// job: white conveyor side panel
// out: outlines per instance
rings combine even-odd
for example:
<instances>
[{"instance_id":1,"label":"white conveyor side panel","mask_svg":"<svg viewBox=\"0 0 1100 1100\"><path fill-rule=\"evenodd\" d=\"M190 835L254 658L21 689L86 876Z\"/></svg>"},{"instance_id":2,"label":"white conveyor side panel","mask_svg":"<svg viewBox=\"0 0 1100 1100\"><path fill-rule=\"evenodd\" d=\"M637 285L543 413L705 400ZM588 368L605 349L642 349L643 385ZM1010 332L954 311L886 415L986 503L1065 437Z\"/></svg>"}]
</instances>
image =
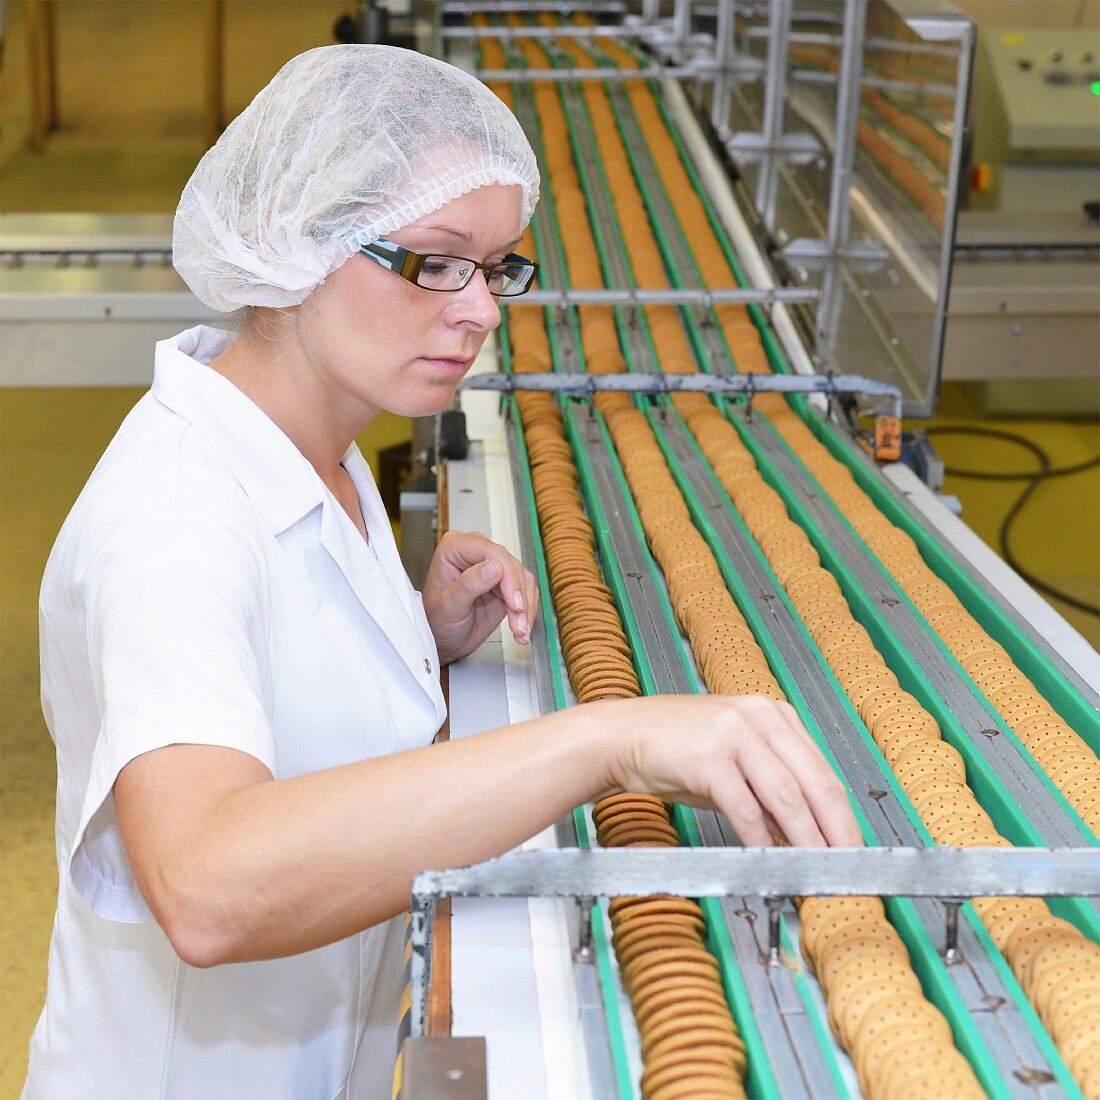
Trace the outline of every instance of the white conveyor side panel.
<instances>
[{"instance_id":1,"label":"white conveyor side panel","mask_svg":"<svg viewBox=\"0 0 1100 1100\"><path fill-rule=\"evenodd\" d=\"M944 540L956 548L981 574L984 579L1010 602L1073 670L1093 689L1100 691L1100 653L1035 590L957 516L949 510L909 467L896 463L884 467L884 473L933 526Z\"/></svg>"}]
</instances>

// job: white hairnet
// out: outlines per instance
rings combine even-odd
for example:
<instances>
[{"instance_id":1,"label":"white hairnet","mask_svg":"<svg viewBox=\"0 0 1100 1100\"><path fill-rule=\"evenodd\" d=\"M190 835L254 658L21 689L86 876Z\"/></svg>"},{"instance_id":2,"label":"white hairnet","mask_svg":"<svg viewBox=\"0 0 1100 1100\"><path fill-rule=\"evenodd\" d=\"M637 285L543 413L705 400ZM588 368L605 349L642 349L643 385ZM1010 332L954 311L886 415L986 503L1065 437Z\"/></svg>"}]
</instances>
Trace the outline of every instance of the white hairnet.
<instances>
[{"instance_id":1,"label":"white hairnet","mask_svg":"<svg viewBox=\"0 0 1100 1100\"><path fill-rule=\"evenodd\" d=\"M539 183L535 156L515 117L494 93L474 77L446 63L412 51L380 45L337 45L313 49L289 60L204 156L183 191L174 219L173 265L199 299L213 309L227 313L245 306L285 307L299 303L363 244L409 224L468 191L489 184L519 184L523 192L521 228L526 226L538 197Z\"/></svg>"}]
</instances>

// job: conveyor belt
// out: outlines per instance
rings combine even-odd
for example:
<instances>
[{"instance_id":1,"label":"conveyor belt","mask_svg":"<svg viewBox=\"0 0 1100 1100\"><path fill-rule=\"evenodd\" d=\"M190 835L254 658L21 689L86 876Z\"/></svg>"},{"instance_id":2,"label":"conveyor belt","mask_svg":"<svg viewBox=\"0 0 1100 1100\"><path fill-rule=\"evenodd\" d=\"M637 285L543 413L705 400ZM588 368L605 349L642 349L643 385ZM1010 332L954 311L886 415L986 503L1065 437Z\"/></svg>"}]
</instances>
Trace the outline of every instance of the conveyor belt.
<instances>
[{"instance_id":1,"label":"conveyor belt","mask_svg":"<svg viewBox=\"0 0 1100 1100\"><path fill-rule=\"evenodd\" d=\"M907 664L907 655L916 661L920 674L908 686L940 720L941 727L955 735L950 739L973 767L979 754L995 780L983 777L983 786L995 800L1005 791L1022 811L1031 829L1019 829L1014 822L997 821L1000 828L1016 833L1018 843L1072 846L1075 842L1096 843L1090 831L981 696L900 589L884 571L785 443L771 429L764 415L734 420L771 482L806 529L816 533L815 544L830 565L842 563L852 583L845 587L846 596L862 610L862 621ZM660 186L658 173L625 89L610 88L609 96L675 286L702 286L692 253L666 193ZM723 369L728 353L723 354L721 330L709 324L693 335L706 349L705 369ZM1000 730L1001 737L985 734L986 730ZM893 636L880 629L884 619ZM690 319L690 327L698 328L698 318Z\"/></svg>"},{"instance_id":2,"label":"conveyor belt","mask_svg":"<svg viewBox=\"0 0 1100 1100\"><path fill-rule=\"evenodd\" d=\"M995 1048L1004 1055L1006 1064L1002 1068L1002 1075L1018 1069L1023 1065L1043 1065L1046 1061L1033 1041L1024 1043L1021 1050L1020 1037L1030 1037L1027 1028L1019 1026L1019 1016L1014 1017L1015 1029L1009 1023L1006 1030L1002 1030L1002 1022L986 1008L983 1017L987 1032L992 1027L993 1038L999 1040ZM992 996L996 1000L1000 999L1003 987L984 951L972 946L970 958L978 960L954 972L969 977L971 987L980 990L980 996ZM628 262L619 242L613 242L611 257L607 252L607 239L614 222L604 220L613 217L611 204L597 199L594 205L604 237L603 256L610 274L625 281L631 278ZM597 186L593 188L591 176L599 171L595 157L584 157L584 152L590 150L593 144L590 132L587 137L574 135L578 148L582 151L581 162L587 170L589 191L595 190L597 195L604 195L604 188ZM943 914L941 906L925 905L925 915L937 929L942 927ZM666 240L683 240L678 232L669 232L669 227L665 225L665 234L658 234ZM571 120L575 128L584 121L579 111L574 111ZM620 113L618 120L625 135L629 135L632 129L623 123L623 118ZM575 89L571 97L569 89L564 89L563 98L567 102L576 95ZM1029 1086L1021 1085L1020 1094L1028 1094L1032 1091ZM644 344L638 341L643 350L643 362L652 363L651 359L644 355ZM662 425L658 422L655 426L659 439L662 433ZM698 465L698 456L693 460L689 459L689 465ZM985 983L981 982L977 975L984 971ZM1026 1060L1021 1062L1017 1060L1022 1054ZM979 1003L987 1006L992 1002L986 1001ZM685 493L689 500L692 494ZM1019 990L1015 995L1019 1000Z\"/></svg>"},{"instance_id":3,"label":"conveyor belt","mask_svg":"<svg viewBox=\"0 0 1100 1100\"><path fill-rule=\"evenodd\" d=\"M634 649L636 665L647 694L691 693L698 689L687 667L680 638L654 562L645 547L644 537L612 448L599 419L575 402L563 408L568 436L573 445L599 543L607 580L615 594ZM702 900L717 955L730 950L737 964L723 970L732 995L746 1010L735 1014L751 1053L755 1045L765 1058L750 1058L750 1073L756 1077L756 1094L789 1097L825 1097L839 1095L836 1072L812 1037L821 1035L820 1024L815 1027L797 990L793 974L787 967L769 967L751 928L755 925L766 927L767 909L758 898ZM678 807L678 823L693 841L701 829L713 835L715 814ZM715 933L724 922L729 942Z\"/></svg>"},{"instance_id":4,"label":"conveyor belt","mask_svg":"<svg viewBox=\"0 0 1100 1100\"><path fill-rule=\"evenodd\" d=\"M851 783L872 836L884 843L925 843L929 839L806 633L678 416L650 411L649 420L693 513L789 695L838 752L835 759ZM916 670L911 687L962 747L969 737L954 715L965 712L984 729L995 728L997 714L979 709L984 702L859 538L850 531L806 471L761 416L747 426L735 417L743 437L842 585L893 664ZM982 1072L983 1083L995 1095L1052 1095L1075 1090L1036 1017L978 919L967 913L960 931L961 961L945 968L936 947L945 919L943 903L902 901L891 904L891 915L904 935L925 984L953 1019L960 1042L977 1066L992 1057L993 1075ZM632 509L599 417L568 401L564 410L590 512L597 519L613 501L614 520L597 524L606 573L618 598L647 690L693 690L689 661L670 627L670 612L657 613L664 597L638 528L623 517ZM1089 832L1058 792L1044 782L1037 796L1027 781L1042 772L1003 728L997 738L978 737L1008 751L970 752L969 770L983 773L983 801L1018 829L1014 839L1077 843ZM568 84L561 91L606 275L616 285L634 285L581 93ZM679 286L699 277L655 170L646 171L644 140L622 85L608 85L639 181L643 183L666 261ZM643 310L617 312L621 339L632 369L653 369L655 361ZM701 361L707 366L731 361L720 332L699 309L682 310ZM715 844L729 841L716 817L680 812L676 815L683 831ZM746 955L762 922L732 915L727 903L724 921L736 956ZM576 322L561 309L548 326L564 355L580 358ZM527 132L533 134L534 103L517 98L516 109ZM1093 927L1095 909L1072 901L1073 916L1082 927ZM560 255L545 271L551 285L565 285ZM766 1000L741 966L754 1012ZM890 629L880 626L879 607L902 608ZM822 504L798 508L807 490ZM540 260L544 262L545 224L540 229ZM818 436L831 436L831 429L814 424ZM909 664L914 647L925 661ZM1015 788L1015 803L1004 800L1004 792ZM932 693L928 681L947 685ZM898 603L873 605L884 598Z\"/></svg>"}]
</instances>

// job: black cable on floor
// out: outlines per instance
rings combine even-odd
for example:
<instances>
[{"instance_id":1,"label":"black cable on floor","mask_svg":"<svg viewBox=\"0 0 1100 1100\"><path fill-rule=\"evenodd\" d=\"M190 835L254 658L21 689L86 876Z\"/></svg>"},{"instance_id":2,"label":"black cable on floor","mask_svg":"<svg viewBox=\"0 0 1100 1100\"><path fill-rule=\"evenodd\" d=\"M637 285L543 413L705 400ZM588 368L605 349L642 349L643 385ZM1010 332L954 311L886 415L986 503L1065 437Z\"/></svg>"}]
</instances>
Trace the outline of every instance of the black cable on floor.
<instances>
[{"instance_id":1,"label":"black cable on floor","mask_svg":"<svg viewBox=\"0 0 1100 1100\"><path fill-rule=\"evenodd\" d=\"M1028 471L998 472L946 467L945 474L978 480L1002 481L1027 480L1027 485L1002 522L998 538L1001 553L1007 563L1022 577L1038 590L1084 612L1100 617L1100 607L1080 600L1047 584L1024 567L1012 552L1009 543L1009 534L1012 526L1035 491L1045 480L1082 472L1100 465L1100 456L1084 462L1064 467L1053 467L1046 451L1031 440L1021 435L1003 430L973 426L944 427L926 428L928 435L971 435L1004 440L1021 446L1030 451L1039 463L1039 469Z\"/></svg>"}]
</instances>

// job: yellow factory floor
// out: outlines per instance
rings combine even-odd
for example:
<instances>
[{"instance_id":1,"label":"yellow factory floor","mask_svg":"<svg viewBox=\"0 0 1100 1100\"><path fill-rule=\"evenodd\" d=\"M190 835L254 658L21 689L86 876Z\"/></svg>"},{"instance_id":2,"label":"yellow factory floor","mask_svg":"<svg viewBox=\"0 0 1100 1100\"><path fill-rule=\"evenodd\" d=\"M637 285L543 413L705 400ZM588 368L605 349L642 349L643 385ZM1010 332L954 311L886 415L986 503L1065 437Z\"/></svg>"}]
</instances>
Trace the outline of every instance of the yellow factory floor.
<instances>
[{"instance_id":1,"label":"yellow factory floor","mask_svg":"<svg viewBox=\"0 0 1100 1100\"><path fill-rule=\"evenodd\" d=\"M0 845L0 1100L17 1096L25 1072L26 1045L43 997L46 955L56 884L53 849L54 758L38 705L36 597L43 566L56 531L95 461L139 391L123 389L5 390L0 395L0 675L2 833ZM201 4L187 0L129 3L90 1L59 4L62 126L43 155L22 148L28 113L24 4L10 0L5 5L0 132L1 210L169 211L201 152ZM1051 481L1040 488L1014 531L1013 546L1024 563L1048 582L1091 603L1100 599L1100 470ZM329 40L333 19L354 6L350 0L233 0L226 4L226 101L231 117L288 57ZM1084 461L1100 452L1100 431L1094 421L1014 420L1006 425L1041 444L1058 467ZM966 521L988 542L996 546L997 527L1022 486L948 478L947 489L961 497ZM953 435L936 441L950 465L996 469L1022 468L1029 457L1004 443ZM978 423L976 414L959 387L948 386L938 424ZM405 429L391 420L362 442L368 453L395 440ZM1100 619L1072 609L1064 613L1095 645L1100 643ZM104 58L110 58L110 79L104 79Z\"/></svg>"}]
</instances>

